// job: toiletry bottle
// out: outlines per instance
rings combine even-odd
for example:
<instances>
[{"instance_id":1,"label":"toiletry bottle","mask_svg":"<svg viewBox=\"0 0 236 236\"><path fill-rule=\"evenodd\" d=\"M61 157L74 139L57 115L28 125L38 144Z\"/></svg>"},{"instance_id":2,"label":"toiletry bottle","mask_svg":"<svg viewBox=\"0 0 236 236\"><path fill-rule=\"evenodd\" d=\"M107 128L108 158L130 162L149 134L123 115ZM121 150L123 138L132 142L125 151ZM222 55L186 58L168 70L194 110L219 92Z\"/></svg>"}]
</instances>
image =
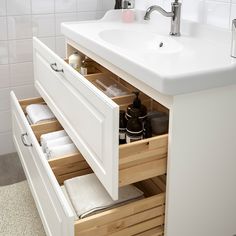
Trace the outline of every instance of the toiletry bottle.
<instances>
[{"instance_id":1,"label":"toiletry bottle","mask_svg":"<svg viewBox=\"0 0 236 236\"><path fill-rule=\"evenodd\" d=\"M131 112L131 117L128 121L127 123L126 134L126 142L128 143L136 141L143 139L143 125L139 118L138 119L137 113L133 112L135 111L133 109Z\"/></svg>"},{"instance_id":2,"label":"toiletry bottle","mask_svg":"<svg viewBox=\"0 0 236 236\"><path fill-rule=\"evenodd\" d=\"M127 121L125 117L125 112L124 110L120 110L119 125L119 144L125 144L126 142L126 131Z\"/></svg>"},{"instance_id":3,"label":"toiletry bottle","mask_svg":"<svg viewBox=\"0 0 236 236\"><path fill-rule=\"evenodd\" d=\"M86 55L83 61L82 59L80 74L81 73L83 75L87 75L88 73L89 61L91 61Z\"/></svg>"},{"instance_id":4,"label":"toiletry bottle","mask_svg":"<svg viewBox=\"0 0 236 236\"><path fill-rule=\"evenodd\" d=\"M123 0L122 3L122 21L125 23L132 23L135 19L134 2L134 0Z\"/></svg>"},{"instance_id":5,"label":"toiletry bottle","mask_svg":"<svg viewBox=\"0 0 236 236\"><path fill-rule=\"evenodd\" d=\"M142 104L140 99L139 98L139 92L137 91L135 92L133 92L136 96L134 100L133 99L133 103L128 106L126 116L127 119L131 118L131 113L135 114L133 113L135 112L138 117L141 121L145 121L144 120L147 114L147 108Z\"/></svg>"},{"instance_id":6,"label":"toiletry bottle","mask_svg":"<svg viewBox=\"0 0 236 236\"><path fill-rule=\"evenodd\" d=\"M71 55L70 55L68 59L69 59L69 65L71 66L78 71L80 71L82 60L82 56L77 52L75 52Z\"/></svg>"}]
</instances>

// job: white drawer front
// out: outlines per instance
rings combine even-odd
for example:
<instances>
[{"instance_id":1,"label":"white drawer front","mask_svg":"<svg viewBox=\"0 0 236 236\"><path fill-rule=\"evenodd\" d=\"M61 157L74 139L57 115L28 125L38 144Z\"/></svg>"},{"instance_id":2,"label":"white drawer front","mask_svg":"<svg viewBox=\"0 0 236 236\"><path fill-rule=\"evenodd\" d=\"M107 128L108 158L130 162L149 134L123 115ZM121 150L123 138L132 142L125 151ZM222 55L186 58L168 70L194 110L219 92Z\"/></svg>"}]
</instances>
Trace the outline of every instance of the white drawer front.
<instances>
[{"instance_id":1,"label":"white drawer front","mask_svg":"<svg viewBox=\"0 0 236 236\"><path fill-rule=\"evenodd\" d=\"M73 227L74 223L74 215L67 202L43 154L31 129L28 124L19 104L13 92L11 93L12 111L13 135L13 139L26 175L33 196L47 235L58 236L70 235L69 236L75 235ZM24 143L33 146L25 146ZM25 134L23 140L22 139L22 134Z\"/></svg>"},{"instance_id":2,"label":"white drawer front","mask_svg":"<svg viewBox=\"0 0 236 236\"><path fill-rule=\"evenodd\" d=\"M34 65L35 85L41 95L55 114L62 125L74 142L99 179L112 197L117 200L118 194L118 151L119 107L99 90L43 44L36 37L34 40ZM52 69L50 65L56 63L55 67L64 72L57 72Z\"/></svg>"}]
</instances>

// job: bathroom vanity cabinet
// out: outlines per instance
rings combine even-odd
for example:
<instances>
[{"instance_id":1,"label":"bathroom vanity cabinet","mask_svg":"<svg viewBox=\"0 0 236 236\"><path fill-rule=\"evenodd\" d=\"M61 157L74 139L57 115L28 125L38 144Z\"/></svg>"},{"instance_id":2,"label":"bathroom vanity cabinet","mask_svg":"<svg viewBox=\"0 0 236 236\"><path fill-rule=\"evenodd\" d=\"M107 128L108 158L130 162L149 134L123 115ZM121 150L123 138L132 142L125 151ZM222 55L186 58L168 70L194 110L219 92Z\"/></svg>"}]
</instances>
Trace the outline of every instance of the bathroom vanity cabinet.
<instances>
[{"instance_id":1,"label":"bathroom vanity cabinet","mask_svg":"<svg viewBox=\"0 0 236 236\"><path fill-rule=\"evenodd\" d=\"M66 44L68 57L76 50L92 59L91 72L88 76L83 76L68 65L67 61L60 58L40 41L34 37L34 64L35 86L42 98L34 98L18 101L13 92L11 93L12 103L13 138L29 183L30 188L34 198L45 229L48 235L63 236L82 235L131 235L202 236L231 236L236 233L235 221L236 217L236 193L235 189L236 171L235 145L236 135L236 108L234 104L236 97L236 85L186 94L174 95L163 94L137 79L112 63L90 50L67 38ZM169 133L128 144L118 145L119 108L126 108L134 98L132 94L122 97L108 98L96 85L96 79L103 76L115 80L130 92L134 89L140 90L142 100L149 109L163 111L169 114ZM136 183L145 193L145 198L83 219L77 219L60 186L66 179L86 174L95 173L113 199L117 199L119 186ZM50 160L46 160L39 143L40 134L65 129L81 153ZM56 116L57 120L36 125L29 125L25 115L25 106L36 103L46 103Z\"/></svg>"}]
</instances>

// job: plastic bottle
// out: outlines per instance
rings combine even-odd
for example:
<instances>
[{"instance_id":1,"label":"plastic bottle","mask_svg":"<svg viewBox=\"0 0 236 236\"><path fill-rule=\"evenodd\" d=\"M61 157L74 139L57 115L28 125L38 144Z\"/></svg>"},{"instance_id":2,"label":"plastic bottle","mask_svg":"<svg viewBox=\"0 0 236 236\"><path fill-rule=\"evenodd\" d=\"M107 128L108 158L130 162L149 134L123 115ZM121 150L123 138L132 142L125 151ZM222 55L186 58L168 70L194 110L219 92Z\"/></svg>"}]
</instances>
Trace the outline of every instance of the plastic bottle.
<instances>
[{"instance_id":1,"label":"plastic bottle","mask_svg":"<svg viewBox=\"0 0 236 236\"><path fill-rule=\"evenodd\" d=\"M138 117L137 118L137 113L135 113L132 109L131 113L131 117L128 121L127 123L126 134L126 142L128 143L136 141L143 139L143 127L142 123Z\"/></svg>"},{"instance_id":2,"label":"plastic bottle","mask_svg":"<svg viewBox=\"0 0 236 236\"><path fill-rule=\"evenodd\" d=\"M69 65L71 66L78 71L80 71L82 61L82 57L78 52L74 52L70 57L69 55Z\"/></svg>"}]
</instances>

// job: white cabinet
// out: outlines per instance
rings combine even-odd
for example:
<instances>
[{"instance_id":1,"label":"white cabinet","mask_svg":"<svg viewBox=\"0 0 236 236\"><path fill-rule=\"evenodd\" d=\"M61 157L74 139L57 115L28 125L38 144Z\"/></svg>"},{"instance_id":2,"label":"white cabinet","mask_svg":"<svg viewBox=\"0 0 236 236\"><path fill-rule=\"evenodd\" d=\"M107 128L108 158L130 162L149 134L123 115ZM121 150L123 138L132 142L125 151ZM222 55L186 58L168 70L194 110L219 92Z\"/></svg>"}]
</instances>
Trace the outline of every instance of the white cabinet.
<instances>
[{"instance_id":1,"label":"white cabinet","mask_svg":"<svg viewBox=\"0 0 236 236\"><path fill-rule=\"evenodd\" d=\"M49 49L35 37L34 42L34 62L35 86L43 98L34 98L18 101L13 92L11 94L13 131L14 141L21 160L40 215L46 231L48 235L64 235L68 236L77 235L85 236L90 235L147 235L151 234L162 235L164 230L165 198L166 171L168 134L161 135L128 144L119 145L118 141L119 121L119 109L125 109L134 99L133 91L134 87L122 80L102 66L93 61L95 72L87 76L83 76L72 68L68 64ZM112 198L117 199L119 186L135 183L144 191L146 197L127 204L95 215L84 219L78 219L63 192L61 186L66 179L91 173L95 173ZM40 135L55 131L65 129L78 149L79 153L61 157L51 160L47 160L40 146ZM56 116L56 120L30 126L25 115L25 107L29 104L46 103ZM95 86L96 79L104 76L118 83L131 93L124 96L112 98L107 97L102 91ZM141 98L149 110L160 110L169 113L166 108L146 95L142 93Z\"/></svg>"}]
</instances>

